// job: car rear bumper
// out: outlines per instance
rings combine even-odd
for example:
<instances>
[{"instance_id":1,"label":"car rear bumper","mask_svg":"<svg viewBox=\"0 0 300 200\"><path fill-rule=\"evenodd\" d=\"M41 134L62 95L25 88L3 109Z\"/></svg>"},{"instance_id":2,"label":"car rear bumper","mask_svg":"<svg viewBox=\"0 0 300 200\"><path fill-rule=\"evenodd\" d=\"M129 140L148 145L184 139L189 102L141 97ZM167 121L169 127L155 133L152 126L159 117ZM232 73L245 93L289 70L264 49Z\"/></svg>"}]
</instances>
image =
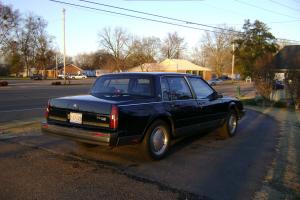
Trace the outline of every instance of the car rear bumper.
<instances>
[{"instance_id":1,"label":"car rear bumper","mask_svg":"<svg viewBox=\"0 0 300 200\"><path fill-rule=\"evenodd\" d=\"M117 133L107 133L95 131L86 130L77 128L60 126L58 125L50 124L46 122L42 122L41 127L43 133L61 136L69 138L73 140L79 141L81 142L99 145L108 146L116 146L118 142Z\"/></svg>"}]
</instances>

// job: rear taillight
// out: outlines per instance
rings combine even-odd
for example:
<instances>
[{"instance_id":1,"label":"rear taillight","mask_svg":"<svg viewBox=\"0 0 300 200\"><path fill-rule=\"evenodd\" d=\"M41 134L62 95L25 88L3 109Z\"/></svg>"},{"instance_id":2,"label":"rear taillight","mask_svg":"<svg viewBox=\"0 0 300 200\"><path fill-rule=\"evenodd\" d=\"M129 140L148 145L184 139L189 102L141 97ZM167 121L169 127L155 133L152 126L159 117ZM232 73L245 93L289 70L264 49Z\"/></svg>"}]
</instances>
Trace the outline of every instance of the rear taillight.
<instances>
[{"instance_id":1,"label":"rear taillight","mask_svg":"<svg viewBox=\"0 0 300 200\"><path fill-rule=\"evenodd\" d=\"M45 114L46 120L48 118L49 114L50 104L50 100L48 100L48 102Z\"/></svg>"},{"instance_id":2,"label":"rear taillight","mask_svg":"<svg viewBox=\"0 0 300 200\"><path fill-rule=\"evenodd\" d=\"M118 107L114 105L112 105L112 107L110 117L110 128L115 129L118 127L118 116L119 110L118 112Z\"/></svg>"}]
</instances>

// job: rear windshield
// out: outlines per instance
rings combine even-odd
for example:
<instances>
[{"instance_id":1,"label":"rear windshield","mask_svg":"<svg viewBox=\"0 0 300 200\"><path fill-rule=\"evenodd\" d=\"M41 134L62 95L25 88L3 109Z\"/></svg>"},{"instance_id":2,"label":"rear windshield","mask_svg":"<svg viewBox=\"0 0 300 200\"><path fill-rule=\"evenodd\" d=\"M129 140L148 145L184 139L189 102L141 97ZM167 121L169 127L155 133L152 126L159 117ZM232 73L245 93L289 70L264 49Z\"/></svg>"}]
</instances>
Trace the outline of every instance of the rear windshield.
<instances>
[{"instance_id":1,"label":"rear windshield","mask_svg":"<svg viewBox=\"0 0 300 200\"><path fill-rule=\"evenodd\" d=\"M150 97L154 96L153 85L153 83L152 78L148 77L143 77L143 78L124 76L120 77L114 76L105 76L100 78L98 78L91 91L91 94L115 95L132 96L141 96Z\"/></svg>"}]
</instances>

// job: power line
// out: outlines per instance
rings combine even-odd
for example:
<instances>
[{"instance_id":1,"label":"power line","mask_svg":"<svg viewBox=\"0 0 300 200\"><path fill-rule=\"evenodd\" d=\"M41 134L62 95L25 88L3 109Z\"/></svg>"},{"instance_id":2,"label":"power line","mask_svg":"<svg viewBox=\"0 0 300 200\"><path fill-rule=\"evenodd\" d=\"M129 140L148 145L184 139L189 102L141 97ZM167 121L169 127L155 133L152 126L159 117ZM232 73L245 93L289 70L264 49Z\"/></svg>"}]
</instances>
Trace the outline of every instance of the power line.
<instances>
[{"instance_id":1,"label":"power line","mask_svg":"<svg viewBox=\"0 0 300 200\"><path fill-rule=\"evenodd\" d=\"M274 0L269 0L272 2L276 4L281 5L281 6L289 9L297 12L300 12L300 10L294 8L286 5Z\"/></svg>"},{"instance_id":2,"label":"power line","mask_svg":"<svg viewBox=\"0 0 300 200\"><path fill-rule=\"evenodd\" d=\"M207 29L200 28L189 26L178 24L170 22L153 19L137 16L128 14L111 11L106 10L92 7L87 6L83 5L66 2L62 1L54 0L48 0L57 3L73 6L87 9L94 10L95 10L112 14L114 14L129 17L139 19L155 22L160 23L177 26L185 28L188 28L196 30L207 31L216 33L220 33L220 32Z\"/></svg>"},{"instance_id":3,"label":"power line","mask_svg":"<svg viewBox=\"0 0 300 200\"><path fill-rule=\"evenodd\" d=\"M280 24L289 23L293 23L300 22L300 20L289 20L287 21L278 21L264 22L267 24ZM219 23L217 24L208 24L211 25L216 25L225 24L231 26L241 26L244 24L240 23L232 24L223 23Z\"/></svg>"},{"instance_id":4,"label":"power line","mask_svg":"<svg viewBox=\"0 0 300 200\"><path fill-rule=\"evenodd\" d=\"M203 24L195 22L188 21L180 19L168 17L160 15L149 13L141 11L130 9L119 7L111 5L100 3L92 1L84 0L77 0L79 1L92 4L103 6L116 9L132 12L140 14L149 15L147 16L152 16L165 19L172 20L174 21L186 23L186 24L197 25L205 27L211 28L228 31L232 32L236 32L239 33L239 31L237 31L229 29L213 26L205 24Z\"/></svg>"},{"instance_id":5,"label":"power line","mask_svg":"<svg viewBox=\"0 0 300 200\"><path fill-rule=\"evenodd\" d=\"M299 18L292 16L282 13L274 11L275 10L271 10L261 7L257 6L253 4L250 4L250 3L239 0L235 0L236 2L247 5L248 6L263 10L267 12L269 12L275 14L281 15L284 16L291 18L298 19L300 20L300 18Z\"/></svg>"},{"instance_id":6,"label":"power line","mask_svg":"<svg viewBox=\"0 0 300 200\"><path fill-rule=\"evenodd\" d=\"M164 21L137 16L123 13L106 10L92 7L87 6L83 5L66 2L57 0L48 0L50 1L61 4L77 7L93 10L99 11L107 13L119 15L134 18L149 21L159 23L171 25L180 27L192 29L196 30L205 31L216 33L220 33L220 32L212 30L201 28L194 27L180 24ZM276 40L283 40L293 42L300 43L300 41L294 40L285 39L281 38L277 38ZM243 32L239 31L234 31L240 34L243 34Z\"/></svg>"},{"instance_id":7,"label":"power line","mask_svg":"<svg viewBox=\"0 0 300 200\"><path fill-rule=\"evenodd\" d=\"M96 2L87 0L77 0L79 1L92 4L103 6L111 8L113 8L121 10L133 12L135 13L147 15L161 18L175 21L182 22L186 23L187 24L197 25L207 27L216 29L221 30L230 31L228 32L233 32L241 34L243 33L241 31L237 31L230 29L223 28L206 24L204 24L188 21L186 20L173 18L169 17L146 12L120 7L115 6L101 3ZM294 21L300 21L300 19L296 20ZM290 40L293 41L297 41L295 40ZM210 32L214 32L216 31L212 31ZM286 40L285 38L284 40Z\"/></svg>"}]
</instances>

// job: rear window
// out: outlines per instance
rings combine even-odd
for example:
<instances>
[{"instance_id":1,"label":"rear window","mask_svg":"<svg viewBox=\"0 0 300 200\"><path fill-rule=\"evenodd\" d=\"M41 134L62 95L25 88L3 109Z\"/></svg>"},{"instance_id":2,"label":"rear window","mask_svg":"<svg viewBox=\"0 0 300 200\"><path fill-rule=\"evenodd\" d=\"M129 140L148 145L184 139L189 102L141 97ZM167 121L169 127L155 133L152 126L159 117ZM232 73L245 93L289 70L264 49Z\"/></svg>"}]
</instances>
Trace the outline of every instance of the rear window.
<instances>
[{"instance_id":1,"label":"rear window","mask_svg":"<svg viewBox=\"0 0 300 200\"><path fill-rule=\"evenodd\" d=\"M92 94L116 95L141 96L154 96L152 78L140 78L136 77L120 76L121 77L113 76L106 76L98 79L94 85L91 91Z\"/></svg>"}]
</instances>

